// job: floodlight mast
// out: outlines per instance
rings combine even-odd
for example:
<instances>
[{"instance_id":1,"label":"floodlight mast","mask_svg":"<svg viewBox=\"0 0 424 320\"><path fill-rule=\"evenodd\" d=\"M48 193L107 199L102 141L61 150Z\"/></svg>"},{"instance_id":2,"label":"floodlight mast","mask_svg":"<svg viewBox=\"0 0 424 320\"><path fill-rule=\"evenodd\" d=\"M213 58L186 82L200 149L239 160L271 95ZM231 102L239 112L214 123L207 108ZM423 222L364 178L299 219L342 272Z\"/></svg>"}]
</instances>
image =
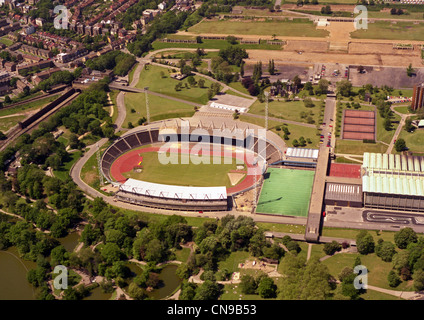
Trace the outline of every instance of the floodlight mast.
<instances>
[{"instance_id":1,"label":"floodlight mast","mask_svg":"<svg viewBox=\"0 0 424 320\"><path fill-rule=\"evenodd\" d=\"M147 124L150 124L150 115L149 108L148 95L148 91L149 87L145 87L144 89L145 91L146 107L146 120Z\"/></svg>"},{"instance_id":2,"label":"floodlight mast","mask_svg":"<svg viewBox=\"0 0 424 320\"><path fill-rule=\"evenodd\" d=\"M97 150L96 154L98 167L99 173L99 180L100 186L103 186L104 184L103 175L101 165L101 161L100 150L98 142L96 143L97 149Z\"/></svg>"}]
</instances>

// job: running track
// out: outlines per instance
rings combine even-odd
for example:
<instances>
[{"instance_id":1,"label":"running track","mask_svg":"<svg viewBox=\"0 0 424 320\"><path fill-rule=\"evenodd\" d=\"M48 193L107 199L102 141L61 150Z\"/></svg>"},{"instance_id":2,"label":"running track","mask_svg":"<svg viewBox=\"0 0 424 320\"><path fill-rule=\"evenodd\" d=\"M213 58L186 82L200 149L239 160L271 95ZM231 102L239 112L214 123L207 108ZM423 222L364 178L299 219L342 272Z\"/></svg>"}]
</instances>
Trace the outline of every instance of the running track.
<instances>
[{"instance_id":1,"label":"running track","mask_svg":"<svg viewBox=\"0 0 424 320\"><path fill-rule=\"evenodd\" d=\"M110 171L111 177L118 182L123 183L128 179L121 174L130 171L137 165L139 164L142 159L142 154L150 152L158 152L161 147L149 147L130 151L117 158L112 164ZM227 188L227 193L230 194L236 193L246 189L254 185L255 181L259 181L261 174L257 175L255 180L255 174L247 174L243 180L235 186ZM250 173L254 172L256 167L251 164L251 154L248 154L232 152L232 157L238 159L243 159ZM220 157L223 154L206 151L201 149L202 152L195 153L199 155L207 155L211 156L215 154ZM174 149L180 153L190 153L190 149Z\"/></svg>"}]
</instances>

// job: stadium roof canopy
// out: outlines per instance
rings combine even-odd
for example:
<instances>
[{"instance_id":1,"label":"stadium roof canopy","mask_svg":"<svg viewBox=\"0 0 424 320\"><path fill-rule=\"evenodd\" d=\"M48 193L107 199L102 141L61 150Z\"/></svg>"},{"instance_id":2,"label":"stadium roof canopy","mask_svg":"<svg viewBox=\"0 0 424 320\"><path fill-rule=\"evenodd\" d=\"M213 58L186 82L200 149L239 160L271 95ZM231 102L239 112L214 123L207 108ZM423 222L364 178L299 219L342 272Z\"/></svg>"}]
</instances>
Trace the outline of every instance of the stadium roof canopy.
<instances>
[{"instance_id":1,"label":"stadium roof canopy","mask_svg":"<svg viewBox=\"0 0 424 320\"><path fill-rule=\"evenodd\" d=\"M318 157L319 150L317 149L299 148L295 148L289 147L286 152L286 156L289 157L304 158L317 159Z\"/></svg>"},{"instance_id":2,"label":"stadium roof canopy","mask_svg":"<svg viewBox=\"0 0 424 320\"><path fill-rule=\"evenodd\" d=\"M220 200L227 199L227 194L226 187L192 187L169 185L167 185L147 182L129 178L125 183L120 186L119 190L136 194L147 196L170 199L181 200Z\"/></svg>"}]
</instances>

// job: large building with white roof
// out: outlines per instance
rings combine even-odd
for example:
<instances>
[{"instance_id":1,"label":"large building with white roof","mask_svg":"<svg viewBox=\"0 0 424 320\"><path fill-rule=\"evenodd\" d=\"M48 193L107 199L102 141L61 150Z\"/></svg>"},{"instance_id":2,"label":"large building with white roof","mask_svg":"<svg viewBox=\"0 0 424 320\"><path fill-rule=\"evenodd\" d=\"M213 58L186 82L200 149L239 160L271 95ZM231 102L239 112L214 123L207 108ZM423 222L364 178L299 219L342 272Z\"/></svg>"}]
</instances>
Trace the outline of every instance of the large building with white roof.
<instances>
[{"instance_id":1,"label":"large building with white roof","mask_svg":"<svg viewBox=\"0 0 424 320\"><path fill-rule=\"evenodd\" d=\"M385 209L424 212L424 157L416 156L370 153L364 153L362 169L362 188L364 195L364 206L369 207Z\"/></svg>"}]
</instances>

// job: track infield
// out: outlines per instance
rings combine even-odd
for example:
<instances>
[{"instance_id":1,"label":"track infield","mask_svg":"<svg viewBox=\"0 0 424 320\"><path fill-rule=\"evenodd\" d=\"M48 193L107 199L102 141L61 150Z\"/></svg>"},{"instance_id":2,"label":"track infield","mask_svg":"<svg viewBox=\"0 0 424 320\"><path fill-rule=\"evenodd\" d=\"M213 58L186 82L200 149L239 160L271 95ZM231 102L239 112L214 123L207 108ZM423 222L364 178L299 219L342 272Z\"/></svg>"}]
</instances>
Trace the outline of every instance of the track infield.
<instances>
[{"instance_id":1,"label":"track infield","mask_svg":"<svg viewBox=\"0 0 424 320\"><path fill-rule=\"evenodd\" d=\"M237 152L233 152L231 164L227 164L228 160L226 157L219 155L221 159L221 164L196 164L192 163L186 164L172 164L164 165L159 162L158 157L158 152L160 147L145 146L127 152L119 157L112 163L111 170L111 177L115 180L122 183L126 181L129 177L139 180L156 183L171 185L178 185L199 187L226 186L228 194L233 194L251 187L256 182L253 174L247 174L250 167L252 167L246 159L242 159L244 162L244 170L237 170L235 158L241 159ZM232 186L228 173L243 173L244 177L240 179L236 185ZM180 154L188 154L189 150L178 149ZM141 169L139 173L132 169L139 166ZM219 157L214 155L209 155L212 157ZM259 176L255 178L259 180Z\"/></svg>"},{"instance_id":2,"label":"track infield","mask_svg":"<svg viewBox=\"0 0 424 320\"><path fill-rule=\"evenodd\" d=\"M264 182L259 199L256 213L271 214L290 216L307 217L312 189L313 181L315 172L308 170L287 169L269 168L266 173Z\"/></svg>"}]
</instances>

